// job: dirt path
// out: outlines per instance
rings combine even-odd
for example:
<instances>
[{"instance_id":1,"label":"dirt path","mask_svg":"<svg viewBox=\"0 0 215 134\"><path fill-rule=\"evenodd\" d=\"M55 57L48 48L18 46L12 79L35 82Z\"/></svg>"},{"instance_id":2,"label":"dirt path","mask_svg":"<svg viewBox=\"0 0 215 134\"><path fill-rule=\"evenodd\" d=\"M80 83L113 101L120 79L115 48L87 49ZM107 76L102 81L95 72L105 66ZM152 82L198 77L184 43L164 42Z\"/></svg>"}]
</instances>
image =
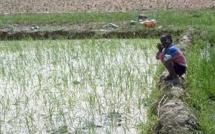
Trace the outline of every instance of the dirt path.
<instances>
[{"instance_id":1,"label":"dirt path","mask_svg":"<svg viewBox=\"0 0 215 134\"><path fill-rule=\"evenodd\" d=\"M42 13L59 12L95 12L93 11L106 12L127 11L135 10L139 11L149 9L166 9L181 8L185 9L202 8L214 8L215 6L215 0L35 0L9 0L11 1L5 0L1 0L0 3L0 14L17 13L39 13L44 12Z\"/></svg>"}]
</instances>

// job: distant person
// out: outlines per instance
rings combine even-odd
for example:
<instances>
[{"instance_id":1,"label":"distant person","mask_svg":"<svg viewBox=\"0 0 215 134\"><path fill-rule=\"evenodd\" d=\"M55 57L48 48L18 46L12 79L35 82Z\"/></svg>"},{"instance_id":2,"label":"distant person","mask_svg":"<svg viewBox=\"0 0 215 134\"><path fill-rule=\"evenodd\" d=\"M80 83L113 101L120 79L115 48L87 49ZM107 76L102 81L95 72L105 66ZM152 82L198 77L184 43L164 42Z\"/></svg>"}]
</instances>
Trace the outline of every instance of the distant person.
<instances>
[{"instance_id":1,"label":"distant person","mask_svg":"<svg viewBox=\"0 0 215 134\"><path fill-rule=\"evenodd\" d=\"M168 76L164 77L164 80L168 80L177 79L182 75L185 74L187 67L186 59L185 57L179 48L175 46L172 39L171 34L163 34L160 38L160 42L162 43L158 43L157 46L158 50L159 50L156 55L156 59L161 60L167 70L168 70L169 74Z\"/></svg>"}]
</instances>

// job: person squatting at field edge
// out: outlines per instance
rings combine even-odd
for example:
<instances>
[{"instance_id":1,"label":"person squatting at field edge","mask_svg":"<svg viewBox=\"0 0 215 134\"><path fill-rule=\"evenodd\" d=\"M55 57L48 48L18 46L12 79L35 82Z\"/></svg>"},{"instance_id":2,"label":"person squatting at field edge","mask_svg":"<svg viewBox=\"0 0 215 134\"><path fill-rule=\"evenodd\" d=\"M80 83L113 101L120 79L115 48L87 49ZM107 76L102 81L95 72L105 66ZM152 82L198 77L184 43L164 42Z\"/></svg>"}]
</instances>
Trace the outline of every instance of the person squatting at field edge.
<instances>
[{"instance_id":1,"label":"person squatting at field edge","mask_svg":"<svg viewBox=\"0 0 215 134\"><path fill-rule=\"evenodd\" d=\"M161 60L167 70L168 70L169 74L168 76L164 77L164 80L169 80L176 79L180 78L178 76L185 74L187 68L187 64L185 56L183 54L179 48L175 46L172 39L171 34L163 34L160 38L160 43L157 44L158 51L156 55L156 59L159 60Z\"/></svg>"}]
</instances>

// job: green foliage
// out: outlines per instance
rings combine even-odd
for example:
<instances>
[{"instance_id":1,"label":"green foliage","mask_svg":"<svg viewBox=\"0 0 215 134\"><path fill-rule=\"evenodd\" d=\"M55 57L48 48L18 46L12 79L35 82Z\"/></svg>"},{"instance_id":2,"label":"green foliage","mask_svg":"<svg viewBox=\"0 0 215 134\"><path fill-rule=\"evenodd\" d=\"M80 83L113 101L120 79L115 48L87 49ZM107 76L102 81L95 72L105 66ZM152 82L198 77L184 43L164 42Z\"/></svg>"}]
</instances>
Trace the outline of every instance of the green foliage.
<instances>
[{"instance_id":1,"label":"green foliage","mask_svg":"<svg viewBox=\"0 0 215 134\"><path fill-rule=\"evenodd\" d=\"M199 119L200 125L205 132L209 134L211 133L211 134L215 132L215 116L214 112L215 108L215 82L214 84L215 78L215 66L214 68L215 63L214 58L215 60L215 48L210 46L212 45L207 42L208 41L203 41L199 39L196 38L194 42L196 46L189 48L189 53L187 53L188 66L187 77L187 89L189 93L190 97L187 98L187 101L189 104L195 111ZM206 36L210 36L212 35L208 35Z\"/></svg>"}]
</instances>

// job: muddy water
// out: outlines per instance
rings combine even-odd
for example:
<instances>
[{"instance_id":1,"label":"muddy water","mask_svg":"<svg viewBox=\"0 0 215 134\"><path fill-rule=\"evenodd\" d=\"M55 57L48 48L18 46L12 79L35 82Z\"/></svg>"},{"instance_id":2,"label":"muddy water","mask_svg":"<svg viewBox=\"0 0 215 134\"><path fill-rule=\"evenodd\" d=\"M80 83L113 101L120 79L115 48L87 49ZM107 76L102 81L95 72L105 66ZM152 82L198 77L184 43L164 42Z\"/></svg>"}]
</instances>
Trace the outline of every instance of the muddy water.
<instances>
[{"instance_id":1,"label":"muddy water","mask_svg":"<svg viewBox=\"0 0 215 134\"><path fill-rule=\"evenodd\" d=\"M136 39L134 40L102 40L48 41L30 41L2 42L0 46L1 47L0 56L0 95L1 99L0 108L0 116L1 122L0 129L2 133L72 133L87 134L91 133L100 134L116 134L120 133L129 134L135 134L139 132L138 125L146 123L147 119L147 104L146 100L150 95L151 89L153 86L153 77L155 74L157 61L154 60L155 48L150 46L155 44L157 40L144 40Z\"/></svg>"}]
</instances>

